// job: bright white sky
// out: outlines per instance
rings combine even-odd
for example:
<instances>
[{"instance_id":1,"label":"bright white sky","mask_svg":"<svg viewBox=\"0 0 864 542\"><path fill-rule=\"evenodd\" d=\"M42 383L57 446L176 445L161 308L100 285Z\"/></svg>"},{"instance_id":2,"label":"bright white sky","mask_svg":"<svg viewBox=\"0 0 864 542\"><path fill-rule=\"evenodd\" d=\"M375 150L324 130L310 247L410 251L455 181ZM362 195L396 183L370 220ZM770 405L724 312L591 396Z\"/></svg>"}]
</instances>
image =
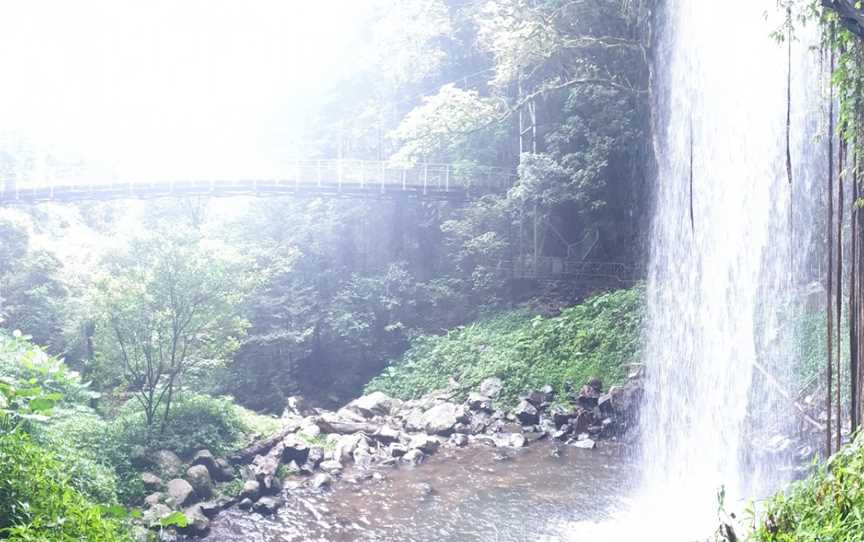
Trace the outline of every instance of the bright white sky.
<instances>
[{"instance_id":1,"label":"bright white sky","mask_svg":"<svg viewBox=\"0 0 864 542\"><path fill-rule=\"evenodd\" d=\"M358 59L351 56L369 0L0 0L0 151L23 140L64 159L82 157L91 166L123 177L246 176L266 173L288 157L297 142L291 140L292 119L303 110L304 98L333 84Z\"/></svg>"}]
</instances>

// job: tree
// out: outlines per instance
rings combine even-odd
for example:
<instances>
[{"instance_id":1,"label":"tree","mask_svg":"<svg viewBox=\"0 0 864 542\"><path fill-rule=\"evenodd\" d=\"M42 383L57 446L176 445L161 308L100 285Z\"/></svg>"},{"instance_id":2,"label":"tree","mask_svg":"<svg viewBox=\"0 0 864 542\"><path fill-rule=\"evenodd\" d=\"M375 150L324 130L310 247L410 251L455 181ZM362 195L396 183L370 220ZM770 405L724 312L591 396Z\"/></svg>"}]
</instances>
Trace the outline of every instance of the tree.
<instances>
[{"instance_id":1,"label":"tree","mask_svg":"<svg viewBox=\"0 0 864 542\"><path fill-rule=\"evenodd\" d=\"M242 260L224 245L202 240L195 231L181 230L134 238L126 249L112 255L107 263L107 274L97 282L94 294L96 321L94 373L104 382L119 377L143 409L148 427L152 427L161 413L162 431L170 414L172 403L184 378L200 377L229 360L244 335L247 324L238 314L237 307L242 301L249 284L241 278Z\"/></svg>"}]
</instances>

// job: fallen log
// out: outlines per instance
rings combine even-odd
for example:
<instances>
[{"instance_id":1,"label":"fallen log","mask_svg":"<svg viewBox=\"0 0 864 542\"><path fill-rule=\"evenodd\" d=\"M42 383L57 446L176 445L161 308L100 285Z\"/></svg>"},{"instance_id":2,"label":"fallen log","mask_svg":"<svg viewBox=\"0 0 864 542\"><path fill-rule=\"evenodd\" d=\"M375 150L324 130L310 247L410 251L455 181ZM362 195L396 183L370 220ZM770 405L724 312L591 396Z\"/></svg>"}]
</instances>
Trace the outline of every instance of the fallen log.
<instances>
[{"instance_id":1,"label":"fallen log","mask_svg":"<svg viewBox=\"0 0 864 542\"><path fill-rule=\"evenodd\" d=\"M332 414L324 414L317 419L318 425L324 433L351 434L362 432L370 435L374 433L379 429L380 425L372 423L347 420Z\"/></svg>"},{"instance_id":2,"label":"fallen log","mask_svg":"<svg viewBox=\"0 0 864 542\"><path fill-rule=\"evenodd\" d=\"M299 428L300 424L292 421L287 424L278 432L272 435L256 441L245 448L234 453L229 457L229 461L234 464L249 464L256 456L265 455L288 435L296 432Z\"/></svg>"},{"instance_id":3,"label":"fallen log","mask_svg":"<svg viewBox=\"0 0 864 542\"><path fill-rule=\"evenodd\" d=\"M785 390L782 386L762 365L755 361L751 363L763 376L771 387L780 395L789 401L795 408L796 412L800 418L807 422L820 431L825 431L825 426L808 414L802 405L792 397L790 393Z\"/></svg>"}]
</instances>

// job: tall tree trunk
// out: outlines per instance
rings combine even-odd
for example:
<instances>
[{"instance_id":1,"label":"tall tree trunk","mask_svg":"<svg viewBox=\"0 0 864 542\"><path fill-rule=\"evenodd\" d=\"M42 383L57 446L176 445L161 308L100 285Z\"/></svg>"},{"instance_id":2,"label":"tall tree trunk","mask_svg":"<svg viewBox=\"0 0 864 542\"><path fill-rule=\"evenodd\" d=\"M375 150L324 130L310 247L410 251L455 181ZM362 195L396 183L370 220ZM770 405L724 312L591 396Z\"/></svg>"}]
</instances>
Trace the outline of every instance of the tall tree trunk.
<instances>
[{"instance_id":1,"label":"tall tree trunk","mask_svg":"<svg viewBox=\"0 0 864 542\"><path fill-rule=\"evenodd\" d=\"M833 176L834 172L833 165L834 117L834 92L833 75L835 63L833 47L829 46L830 52L829 89L828 148L828 188L827 235L828 257L826 284L826 316L827 348L826 383L827 387L826 402L827 421L826 426L826 456L830 456L832 449L832 394L833 372L832 360L833 350L833 321L832 304L833 298L832 294L833 262ZM831 37L832 45L834 32L832 28Z\"/></svg>"},{"instance_id":2,"label":"tall tree trunk","mask_svg":"<svg viewBox=\"0 0 864 542\"><path fill-rule=\"evenodd\" d=\"M837 222L836 293L836 347L837 351L836 362L836 422L837 428L835 444L838 450L841 445L842 419L842 403L841 399L842 379L842 299L842 274L843 254L842 237L844 197L843 191L844 183L844 167L846 156L846 145L843 133L843 123L841 125L838 149L837 177L838 191Z\"/></svg>"}]
</instances>

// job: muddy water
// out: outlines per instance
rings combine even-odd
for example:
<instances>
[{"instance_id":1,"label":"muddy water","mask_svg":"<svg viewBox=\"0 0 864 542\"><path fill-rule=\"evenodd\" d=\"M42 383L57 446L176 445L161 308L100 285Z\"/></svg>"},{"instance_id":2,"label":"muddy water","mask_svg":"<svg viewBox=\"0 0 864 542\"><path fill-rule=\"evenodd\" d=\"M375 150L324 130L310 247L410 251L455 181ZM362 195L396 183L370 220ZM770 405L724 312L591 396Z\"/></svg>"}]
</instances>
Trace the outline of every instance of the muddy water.
<instances>
[{"instance_id":1,"label":"muddy water","mask_svg":"<svg viewBox=\"0 0 864 542\"><path fill-rule=\"evenodd\" d=\"M553 444L541 442L521 450L503 450L480 445L461 450L443 449L416 468L381 468L375 478L355 482L347 481L362 474L350 471L329 490L318 492L305 489L284 492L286 503L275 517L266 517L234 509L223 512L213 522L207 542L382 541L502 541L557 540L569 534L561 532L561 525L587 521L602 521L622 507L621 497L628 494L634 474L620 447L611 443L592 451L559 446L560 456L553 453Z\"/></svg>"}]
</instances>

